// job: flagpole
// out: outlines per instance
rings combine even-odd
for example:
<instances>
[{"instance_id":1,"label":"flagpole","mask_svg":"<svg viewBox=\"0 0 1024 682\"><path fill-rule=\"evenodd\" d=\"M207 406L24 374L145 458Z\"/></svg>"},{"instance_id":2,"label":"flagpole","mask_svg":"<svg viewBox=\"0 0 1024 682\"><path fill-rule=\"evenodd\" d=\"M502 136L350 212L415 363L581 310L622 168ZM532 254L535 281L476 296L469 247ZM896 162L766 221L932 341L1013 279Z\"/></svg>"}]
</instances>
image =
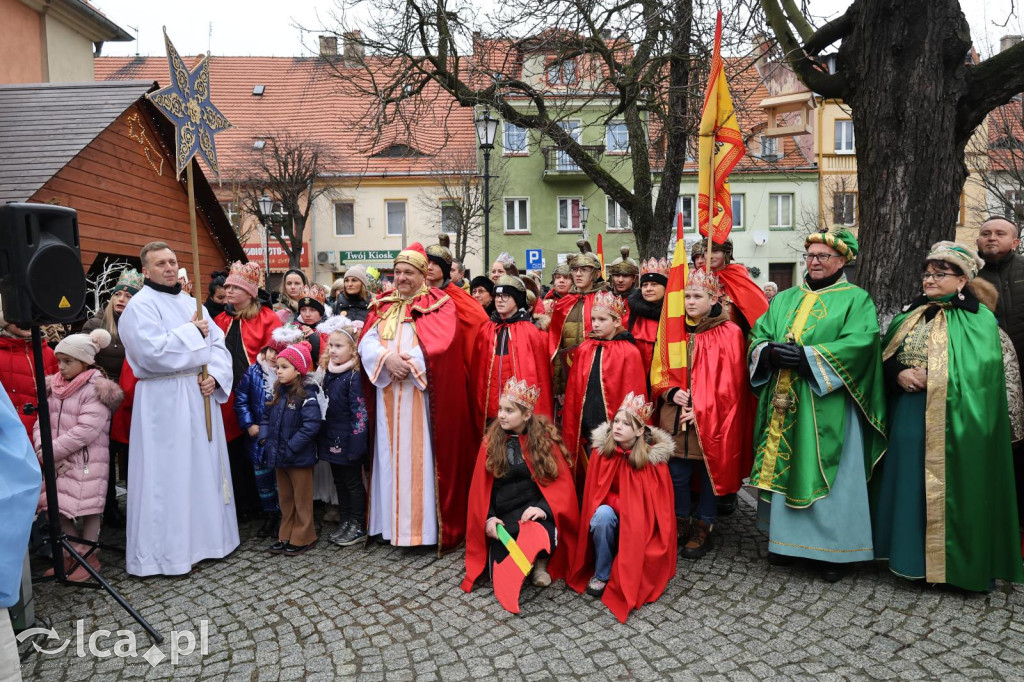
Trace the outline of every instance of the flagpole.
<instances>
[{"instance_id":1,"label":"flagpole","mask_svg":"<svg viewBox=\"0 0 1024 682\"><path fill-rule=\"evenodd\" d=\"M714 218L716 205L715 194L715 137L718 132L713 130L712 135L712 145L710 159L709 205L709 218L707 238L705 253L705 268L707 273L711 274L712 236L714 229Z\"/></svg>"},{"instance_id":2,"label":"flagpole","mask_svg":"<svg viewBox=\"0 0 1024 682\"><path fill-rule=\"evenodd\" d=\"M201 286L198 240L193 171L193 163L191 159L186 166L187 189L188 193L193 263L193 288ZM213 434L210 396L206 395L204 401L206 428L209 442L213 442ZM200 320L204 319L204 310L200 295L197 291L195 295L196 307L196 317ZM201 375L203 382L209 377L208 368L205 363L201 369Z\"/></svg>"}]
</instances>

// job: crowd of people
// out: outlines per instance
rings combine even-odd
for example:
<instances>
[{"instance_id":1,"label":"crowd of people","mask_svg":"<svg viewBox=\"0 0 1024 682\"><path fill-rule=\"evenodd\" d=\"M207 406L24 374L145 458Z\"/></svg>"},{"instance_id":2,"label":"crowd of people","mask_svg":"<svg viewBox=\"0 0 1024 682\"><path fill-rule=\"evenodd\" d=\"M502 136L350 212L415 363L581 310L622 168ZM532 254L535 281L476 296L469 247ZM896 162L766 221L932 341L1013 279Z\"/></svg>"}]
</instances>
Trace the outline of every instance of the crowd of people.
<instances>
[{"instance_id":1,"label":"crowd of people","mask_svg":"<svg viewBox=\"0 0 1024 682\"><path fill-rule=\"evenodd\" d=\"M142 272L124 272L103 314L44 354L61 519L68 535L96 541L101 517L121 514L113 491L120 464L127 481L126 570L134 576L186 574L201 560L226 558L239 544L238 522L258 518L270 553L293 558L314 548L322 531L330 544L345 547L370 539L398 546L436 545L440 553L465 545L465 590L497 577L503 564L521 559L515 540L541 547L527 572L536 587L561 579L572 589L601 598L618 619L662 594L681 558L698 561L715 547L717 517L730 513L744 483L757 490L757 522L768 534L768 563L812 562L827 581L841 580L854 562L883 560L900 576L977 591L991 590L996 579L1024 583L1018 499L1024 466L1013 456L1024 436L1024 402L1017 358L1024 345L1024 306L1015 226L997 217L982 225L976 250L953 242L937 242L921 262L922 290L882 332L872 298L844 275L859 251L856 237L844 228L813 234L805 240L806 275L794 288L759 287L733 258L731 243L693 246L686 284L674 305L665 301L671 266L665 259L635 262L626 248L606 269L587 244L555 269L549 288L502 253L486 275L468 280L445 242L401 250L387 287L359 265L327 289L293 269L284 275L277 304L270 303L259 264L235 263L211 279L201 315L170 247L157 241L142 248ZM27 332L0 320L0 378L37 454L41 448ZM656 345L666 304L685 313L686 343ZM682 380L650 384L655 355L685 367ZM330 506L320 528L313 514L316 499ZM89 577L67 557L71 581ZM99 571L99 554L92 550L87 560Z\"/></svg>"}]
</instances>

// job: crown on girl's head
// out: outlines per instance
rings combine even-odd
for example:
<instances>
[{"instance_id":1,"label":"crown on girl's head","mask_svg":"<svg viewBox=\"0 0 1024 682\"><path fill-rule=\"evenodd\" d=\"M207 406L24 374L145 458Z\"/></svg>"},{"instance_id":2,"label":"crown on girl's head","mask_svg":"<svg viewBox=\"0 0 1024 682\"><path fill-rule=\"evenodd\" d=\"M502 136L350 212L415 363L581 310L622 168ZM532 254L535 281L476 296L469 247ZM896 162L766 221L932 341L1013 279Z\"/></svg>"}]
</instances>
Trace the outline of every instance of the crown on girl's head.
<instances>
[{"instance_id":1,"label":"crown on girl's head","mask_svg":"<svg viewBox=\"0 0 1024 682\"><path fill-rule=\"evenodd\" d=\"M231 264L230 269L229 276L239 276L252 283L258 288L263 287L263 269L258 263L251 261L244 263L237 261Z\"/></svg>"},{"instance_id":2,"label":"crown on girl's head","mask_svg":"<svg viewBox=\"0 0 1024 682\"><path fill-rule=\"evenodd\" d=\"M540 387L530 385L524 380L518 380L513 376L506 383L502 392L501 397L524 407L529 410L533 410L540 395Z\"/></svg>"},{"instance_id":3,"label":"crown on girl's head","mask_svg":"<svg viewBox=\"0 0 1024 682\"><path fill-rule=\"evenodd\" d=\"M626 319L626 300L612 292L603 291L596 294L592 308L592 314L600 309L602 309L621 320Z\"/></svg>"},{"instance_id":4,"label":"crown on girl's head","mask_svg":"<svg viewBox=\"0 0 1024 682\"><path fill-rule=\"evenodd\" d=\"M646 397L643 393L637 394L630 392L626 396L623 402L619 408L620 411L624 411L635 420L641 424L646 424L649 420L653 411L654 407L653 403L647 402Z\"/></svg>"},{"instance_id":5,"label":"crown on girl's head","mask_svg":"<svg viewBox=\"0 0 1024 682\"><path fill-rule=\"evenodd\" d=\"M660 274L667 278L670 273L671 266L666 258L656 259L652 257L646 261L642 261L640 265L640 275L653 274Z\"/></svg>"},{"instance_id":6,"label":"crown on girl's head","mask_svg":"<svg viewBox=\"0 0 1024 682\"><path fill-rule=\"evenodd\" d=\"M721 295L722 291L721 283L715 275L704 268L695 268L690 271L686 287L687 289L692 287L701 289L713 296L717 296Z\"/></svg>"}]
</instances>

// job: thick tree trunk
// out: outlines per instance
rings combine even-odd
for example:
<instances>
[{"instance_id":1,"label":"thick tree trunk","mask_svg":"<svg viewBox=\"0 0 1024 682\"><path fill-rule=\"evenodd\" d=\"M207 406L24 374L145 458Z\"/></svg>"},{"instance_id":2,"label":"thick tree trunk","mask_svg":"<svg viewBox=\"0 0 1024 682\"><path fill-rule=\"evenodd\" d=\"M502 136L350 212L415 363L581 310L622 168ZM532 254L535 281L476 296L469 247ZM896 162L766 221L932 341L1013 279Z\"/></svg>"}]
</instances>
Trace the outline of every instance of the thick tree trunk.
<instances>
[{"instance_id":1,"label":"thick tree trunk","mask_svg":"<svg viewBox=\"0 0 1024 682\"><path fill-rule=\"evenodd\" d=\"M846 102L852 109L856 141L861 252L857 280L873 297L882 320L886 321L921 290L919 265L933 242L954 238L960 194L967 176L964 158L965 143L957 135L957 105L965 90L964 59L971 44L957 0L857 0L852 7L852 31L839 49L840 69L847 82Z\"/></svg>"}]
</instances>

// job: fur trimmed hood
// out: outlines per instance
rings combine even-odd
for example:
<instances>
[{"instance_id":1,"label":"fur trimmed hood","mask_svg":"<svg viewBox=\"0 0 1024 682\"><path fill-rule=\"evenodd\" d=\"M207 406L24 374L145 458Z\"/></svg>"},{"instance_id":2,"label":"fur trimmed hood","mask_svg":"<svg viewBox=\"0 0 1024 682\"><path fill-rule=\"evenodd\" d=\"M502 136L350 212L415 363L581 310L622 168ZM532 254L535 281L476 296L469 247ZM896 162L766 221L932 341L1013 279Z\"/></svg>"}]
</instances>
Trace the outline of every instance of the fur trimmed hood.
<instances>
[{"instance_id":1,"label":"fur trimmed hood","mask_svg":"<svg viewBox=\"0 0 1024 682\"><path fill-rule=\"evenodd\" d=\"M645 430L647 440L650 446L649 457L649 463L654 464L667 463L675 451L675 444L669 433L660 428L647 425ZM610 433L611 422L605 422L593 430L591 436L591 447L603 453L604 447Z\"/></svg>"},{"instance_id":2,"label":"fur trimmed hood","mask_svg":"<svg viewBox=\"0 0 1024 682\"><path fill-rule=\"evenodd\" d=\"M118 384L103 376L97 372L87 383L92 384L95 388L97 396L101 403L105 406L112 412L117 410L124 398L124 392ZM50 375L45 377L46 385L46 391L48 396L52 395L52 380L54 375Z\"/></svg>"}]
</instances>

